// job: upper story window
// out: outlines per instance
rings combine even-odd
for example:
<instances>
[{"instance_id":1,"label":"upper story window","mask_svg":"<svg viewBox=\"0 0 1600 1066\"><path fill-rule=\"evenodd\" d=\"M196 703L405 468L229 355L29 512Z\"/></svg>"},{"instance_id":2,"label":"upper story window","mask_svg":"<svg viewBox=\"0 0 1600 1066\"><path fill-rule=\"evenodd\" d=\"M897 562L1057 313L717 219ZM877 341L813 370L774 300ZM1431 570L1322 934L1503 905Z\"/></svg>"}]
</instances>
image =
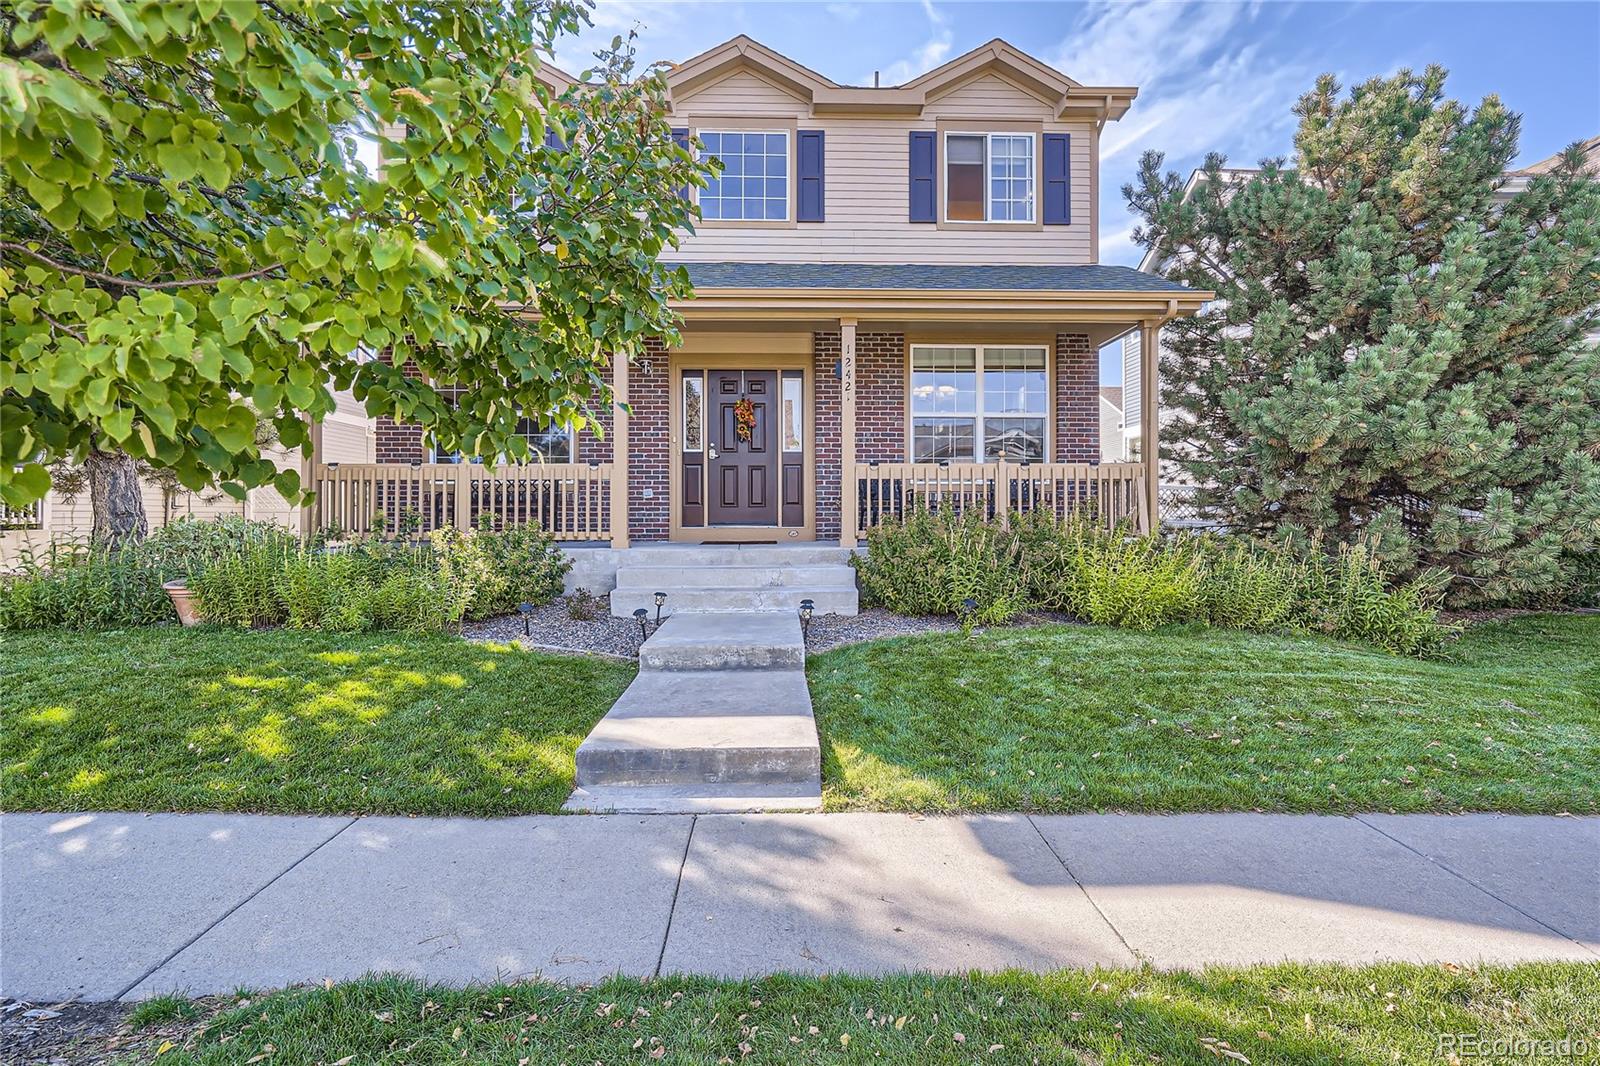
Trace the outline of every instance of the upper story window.
<instances>
[{"instance_id":1,"label":"upper story window","mask_svg":"<svg viewBox=\"0 0 1600 1066\"><path fill-rule=\"evenodd\" d=\"M1035 163L1035 136L1030 133L951 133L946 135L945 147L946 181L946 220L961 222L1033 222L1035 217L1036 182Z\"/></svg>"},{"instance_id":2,"label":"upper story window","mask_svg":"<svg viewBox=\"0 0 1600 1066\"><path fill-rule=\"evenodd\" d=\"M1046 347L1037 346L916 346L912 347L911 408L912 432L912 461L1043 462L1046 455L1049 402Z\"/></svg>"},{"instance_id":3,"label":"upper story window","mask_svg":"<svg viewBox=\"0 0 1600 1066\"><path fill-rule=\"evenodd\" d=\"M529 417L522 417L518 422L515 433L528 441L530 452L529 463L568 463L576 461L576 437L569 426L558 426ZM430 440L428 444L429 461L435 463L483 463L483 458L465 456L460 450L448 451L440 448ZM436 390L453 407L465 389L460 387L445 387Z\"/></svg>"},{"instance_id":4,"label":"upper story window","mask_svg":"<svg viewBox=\"0 0 1600 1066\"><path fill-rule=\"evenodd\" d=\"M789 221L789 134L785 131L699 130L698 134L707 155L716 157L724 164L721 173L711 179L699 196L702 218L708 220L742 220Z\"/></svg>"}]
</instances>

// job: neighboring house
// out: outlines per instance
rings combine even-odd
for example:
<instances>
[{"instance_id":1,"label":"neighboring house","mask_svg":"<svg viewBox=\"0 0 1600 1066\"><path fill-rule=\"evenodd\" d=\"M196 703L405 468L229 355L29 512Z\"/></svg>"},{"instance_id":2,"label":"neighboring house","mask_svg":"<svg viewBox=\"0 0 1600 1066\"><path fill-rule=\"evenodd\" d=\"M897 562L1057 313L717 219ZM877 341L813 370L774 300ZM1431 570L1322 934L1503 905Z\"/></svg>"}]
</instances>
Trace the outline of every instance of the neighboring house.
<instances>
[{"instance_id":1,"label":"neighboring house","mask_svg":"<svg viewBox=\"0 0 1600 1066\"><path fill-rule=\"evenodd\" d=\"M1123 390L1121 386L1102 386L1100 390L1100 450L1102 462L1124 462L1129 460L1124 432Z\"/></svg>"},{"instance_id":2,"label":"neighboring house","mask_svg":"<svg viewBox=\"0 0 1600 1066\"><path fill-rule=\"evenodd\" d=\"M674 136L697 139L723 162L722 174L697 194L703 220L669 258L687 266L696 294L682 303L682 344L670 350L654 344L613 386L632 412L603 415L604 437L527 422L526 431L543 463L491 469L434 452L419 427L378 419L375 464L319 464L320 499L312 522L360 531L414 510L425 525L493 521L539 522L562 540L604 542L618 548L649 542L825 542L854 546L865 528L914 504L985 508L1097 506L1105 516L1147 522L1156 487L1141 466L1100 464L1123 449L1103 445L1097 349L1131 329L1151 339L1172 316L1195 313L1207 295L1139 270L1097 263L1100 135L1105 123L1122 119L1137 94L1132 87L1087 86L996 39L900 87L845 87L742 35L671 68L668 77Z\"/></svg>"},{"instance_id":3,"label":"neighboring house","mask_svg":"<svg viewBox=\"0 0 1600 1066\"><path fill-rule=\"evenodd\" d=\"M32 507L19 510L6 508L0 516L0 570L18 565L27 555L42 553L51 542L86 543L93 525L88 486L70 498L55 489ZM228 515L271 521L296 529L304 525L303 511L290 506L271 485L250 490L245 500L237 500L219 490L197 493L181 489L167 493L157 483L148 480L141 486L146 515L152 530L186 517L204 519ZM348 392L336 394L337 410L318 427L324 461L352 463L375 462L376 426ZM300 454L275 446L265 452L280 468L304 466Z\"/></svg>"}]
</instances>

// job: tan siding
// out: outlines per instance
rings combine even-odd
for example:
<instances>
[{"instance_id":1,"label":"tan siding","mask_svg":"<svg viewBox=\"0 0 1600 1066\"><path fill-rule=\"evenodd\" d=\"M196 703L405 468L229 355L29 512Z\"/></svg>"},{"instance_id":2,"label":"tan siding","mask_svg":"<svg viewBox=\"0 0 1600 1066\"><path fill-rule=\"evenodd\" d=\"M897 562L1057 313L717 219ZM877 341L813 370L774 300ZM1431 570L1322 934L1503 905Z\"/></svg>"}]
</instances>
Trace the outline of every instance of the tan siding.
<instances>
[{"instance_id":1,"label":"tan siding","mask_svg":"<svg viewBox=\"0 0 1600 1066\"><path fill-rule=\"evenodd\" d=\"M747 71L740 71L698 91L689 97L675 101L675 110L681 113L732 115L765 114L797 116L807 113L807 105L789 92Z\"/></svg>"},{"instance_id":2,"label":"tan siding","mask_svg":"<svg viewBox=\"0 0 1600 1066\"><path fill-rule=\"evenodd\" d=\"M986 115L998 118L1051 120L1054 110L1049 104L998 75L990 74L963 83L927 103L924 110L926 117Z\"/></svg>"},{"instance_id":3,"label":"tan siding","mask_svg":"<svg viewBox=\"0 0 1600 1066\"><path fill-rule=\"evenodd\" d=\"M676 103L677 121L698 125L697 114L795 114L802 128L826 131L826 223L805 223L788 229L711 226L683 238L682 247L669 257L685 261L992 263L1025 264L1093 263L1091 237L1093 204L1090 177L1094 131L1092 124L1043 121L1044 131L1072 133L1072 224L1006 233L988 229L961 231L908 222L908 132L914 129L933 130L939 118L988 116L998 120L1047 120L1050 107L995 75L986 75L960 86L927 106L924 115L911 119L806 116L803 105L788 94L746 73L737 74Z\"/></svg>"}]
</instances>

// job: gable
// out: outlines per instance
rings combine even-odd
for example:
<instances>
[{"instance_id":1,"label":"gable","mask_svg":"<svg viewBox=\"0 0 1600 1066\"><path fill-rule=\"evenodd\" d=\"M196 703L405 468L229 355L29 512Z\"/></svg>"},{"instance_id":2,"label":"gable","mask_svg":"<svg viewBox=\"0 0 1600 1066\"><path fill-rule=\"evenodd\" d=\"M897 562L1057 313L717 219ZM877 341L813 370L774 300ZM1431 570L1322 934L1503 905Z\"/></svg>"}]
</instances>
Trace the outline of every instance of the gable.
<instances>
[{"instance_id":1,"label":"gable","mask_svg":"<svg viewBox=\"0 0 1600 1066\"><path fill-rule=\"evenodd\" d=\"M1041 99L1038 95L993 72L986 72L945 87L930 96L924 112L930 115L983 115L987 116L1050 119L1055 115L1054 102Z\"/></svg>"},{"instance_id":2,"label":"gable","mask_svg":"<svg viewBox=\"0 0 1600 1066\"><path fill-rule=\"evenodd\" d=\"M739 69L707 84L694 86L686 93L674 93L673 108L675 113L726 114L805 114L809 109L809 103L797 94L747 69Z\"/></svg>"}]
</instances>

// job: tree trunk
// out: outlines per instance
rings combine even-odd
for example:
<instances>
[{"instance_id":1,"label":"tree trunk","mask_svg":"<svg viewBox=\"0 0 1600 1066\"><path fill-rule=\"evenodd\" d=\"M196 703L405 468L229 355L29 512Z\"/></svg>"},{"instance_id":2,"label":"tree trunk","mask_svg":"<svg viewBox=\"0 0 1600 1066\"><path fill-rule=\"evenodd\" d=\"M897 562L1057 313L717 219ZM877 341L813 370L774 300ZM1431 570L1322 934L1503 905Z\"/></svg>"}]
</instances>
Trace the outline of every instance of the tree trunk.
<instances>
[{"instance_id":1,"label":"tree trunk","mask_svg":"<svg viewBox=\"0 0 1600 1066\"><path fill-rule=\"evenodd\" d=\"M123 452L94 450L90 452L84 463L89 485L93 519L91 538L93 546L115 548L141 541L149 531L135 458Z\"/></svg>"}]
</instances>

